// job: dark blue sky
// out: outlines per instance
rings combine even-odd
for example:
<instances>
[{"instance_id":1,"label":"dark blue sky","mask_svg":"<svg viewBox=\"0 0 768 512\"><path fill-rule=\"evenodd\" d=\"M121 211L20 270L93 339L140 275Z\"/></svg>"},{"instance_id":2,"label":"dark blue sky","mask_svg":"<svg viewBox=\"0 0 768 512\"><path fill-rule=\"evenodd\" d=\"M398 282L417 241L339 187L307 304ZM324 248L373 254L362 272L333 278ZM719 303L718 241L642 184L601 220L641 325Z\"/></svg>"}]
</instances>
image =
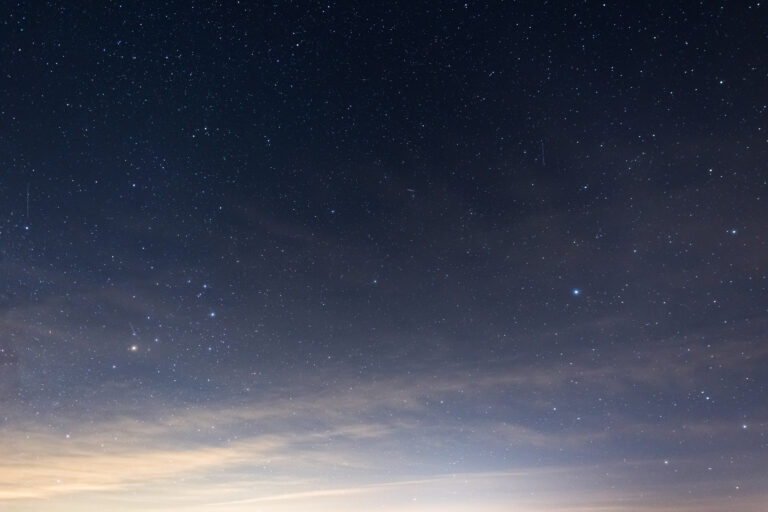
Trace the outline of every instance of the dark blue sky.
<instances>
[{"instance_id":1,"label":"dark blue sky","mask_svg":"<svg viewBox=\"0 0 768 512\"><path fill-rule=\"evenodd\" d=\"M16 3L0 8L0 429L12 442L0 449L0 503L31 512L47 497L46 510L253 510L554 510L763 510L765 482L768 291L768 216L765 7L758 3L442 2L321 3L317 2Z\"/></svg>"}]
</instances>

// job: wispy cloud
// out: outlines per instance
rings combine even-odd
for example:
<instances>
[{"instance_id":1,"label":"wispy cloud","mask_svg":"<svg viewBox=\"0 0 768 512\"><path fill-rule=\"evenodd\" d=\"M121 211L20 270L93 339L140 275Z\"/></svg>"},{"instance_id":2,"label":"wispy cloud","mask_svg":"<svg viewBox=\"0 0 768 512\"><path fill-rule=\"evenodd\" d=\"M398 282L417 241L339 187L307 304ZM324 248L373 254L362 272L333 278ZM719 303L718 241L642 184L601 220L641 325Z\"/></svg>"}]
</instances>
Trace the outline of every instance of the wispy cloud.
<instances>
[{"instance_id":1,"label":"wispy cloud","mask_svg":"<svg viewBox=\"0 0 768 512\"><path fill-rule=\"evenodd\" d=\"M110 419L95 423L75 416L58 417L55 426L6 422L0 454L0 502L14 503L17 510L33 510L37 500L63 504L47 510L68 510L63 503L110 500L110 510L251 510L257 503L261 510L361 510L376 502L381 510L474 510L470 504L484 503L482 510L497 510L513 505L520 510L607 510L685 510L650 504L644 493L679 497L681 486L688 486L698 495L734 492L759 494L755 485L766 473L746 458L737 461L741 470L730 475L719 466L709 472L707 455L685 459L672 457L667 463L657 457L595 458L593 466L582 466L574 455L548 465L534 458L558 450L577 454L637 435L637 422L618 420L610 431L593 427L552 430L486 418L457 419L434 412L433 405L459 395L473 401L511 385L521 385L520 376L486 375L478 378L456 375L450 377L402 377L361 385L345 382L332 390L300 387L247 403L230 404L212 403L186 407L151 407L139 414L102 411ZM688 443L728 434L729 425L709 422L688 425L671 441ZM469 472L454 459L472 451L474 445L490 450L486 460ZM665 445L666 426L648 424L643 434ZM711 491L681 475L699 475Z\"/></svg>"}]
</instances>

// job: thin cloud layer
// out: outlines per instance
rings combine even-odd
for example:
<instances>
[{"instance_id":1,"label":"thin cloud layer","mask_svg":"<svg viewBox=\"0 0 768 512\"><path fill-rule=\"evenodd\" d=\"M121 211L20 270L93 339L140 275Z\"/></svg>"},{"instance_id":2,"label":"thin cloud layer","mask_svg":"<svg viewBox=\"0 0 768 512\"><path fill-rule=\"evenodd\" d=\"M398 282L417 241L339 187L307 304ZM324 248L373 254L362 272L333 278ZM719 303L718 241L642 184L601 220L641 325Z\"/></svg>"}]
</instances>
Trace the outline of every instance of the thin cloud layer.
<instances>
[{"instance_id":1,"label":"thin cloud layer","mask_svg":"<svg viewBox=\"0 0 768 512\"><path fill-rule=\"evenodd\" d=\"M321 391L305 387L253 403L144 410L139 417L112 412L113 420L83 423L77 416L59 417L59 425L51 428L6 423L0 463L0 500L19 510L33 510L40 499L74 504L120 501L127 496L147 496L139 502L149 510L244 510L257 505L263 510L348 510L378 502L386 510L433 510L443 505L453 510L470 510L484 499L489 511L513 505L523 510L637 510L645 493L674 496L683 485L703 498L733 486L733 492L763 496L757 484L767 473L748 457L749 442L737 443L735 450L754 471L748 478L724 478L720 468L711 476L711 455L705 451L698 457L669 455L669 459L650 458L634 453L620 461L609 455L601 455L599 464L585 467L579 461L637 437L658 438L661 444L677 441L705 445L712 439L733 435L734 426L703 421L688 424L671 434L665 425L649 424L641 428L633 418L615 418L612 428L600 428L589 422L558 428L537 428L482 416L456 421L433 408L454 399L481 400L484 395L522 386L520 378L502 374L471 377L390 379L373 385L342 385ZM659 468L656 477L648 479L649 465ZM561 463L545 462L556 452ZM412 475L410 480L393 479L391 475ZM468 465L477 467L477 472L458 471ZM538 391L543 383L532 380L529 385ZM699 473L705 485L689 479ZM650 511L667 509L645 505ZM742 436L752 435L742 425ZM482 446L483 454L470 453ZM489 464L499 470L489 474Z\"/></svg>"}]
</instances>

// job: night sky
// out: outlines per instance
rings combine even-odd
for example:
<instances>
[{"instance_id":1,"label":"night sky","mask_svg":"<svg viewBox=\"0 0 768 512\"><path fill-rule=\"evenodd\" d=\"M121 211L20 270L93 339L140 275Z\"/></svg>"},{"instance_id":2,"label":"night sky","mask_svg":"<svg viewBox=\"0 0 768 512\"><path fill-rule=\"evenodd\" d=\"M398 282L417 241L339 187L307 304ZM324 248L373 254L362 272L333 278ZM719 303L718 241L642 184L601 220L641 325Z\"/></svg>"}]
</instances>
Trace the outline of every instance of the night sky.
<instances>
[{"instance_id":1,"label":"night sky","mask_svg":"<svg viewBox=\"0 0 768 512\"><path fill-rule=\"evenodd\" d=\"M0 12L0 511L277 512L486 512L768 511L768 7L757 2L516 2L388 1L374 2L130 1L1 3Z\"/></svg>"}]
</instances>

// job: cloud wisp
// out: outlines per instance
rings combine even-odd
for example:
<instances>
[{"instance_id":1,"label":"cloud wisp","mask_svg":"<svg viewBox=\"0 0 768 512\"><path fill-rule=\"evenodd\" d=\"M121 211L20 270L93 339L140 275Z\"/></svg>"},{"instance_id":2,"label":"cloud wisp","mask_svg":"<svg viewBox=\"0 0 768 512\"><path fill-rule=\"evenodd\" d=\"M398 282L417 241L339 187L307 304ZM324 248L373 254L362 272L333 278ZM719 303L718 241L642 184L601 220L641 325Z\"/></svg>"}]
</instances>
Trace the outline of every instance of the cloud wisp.
<instances>
[{"instance_id":1,"label":"cloud wisp","mask_svg":"<svg viewBox=\"0 0 768 512\"><path fill-rule=\"evenodd\" d=\"M766 475L744 449L736 471L711 466L706 454L662 460L652 454L624 457L596 456L604 447L644 435L664 445L665 426L651 424L639 435L634 422L617 418L612 429L575 425L554 429L503 421L496 416L455 419L434 407L458 398L472 402L521 384L518 378L500 373L479 378L456 375L438 377L400 377L360 386L347 382L333 389L298 388L248 403L215 403L184 407L156 407L139 412L101 411L107 419L96 423L75 415L58 417L45 426L6 422L0 453L0 502L13 503L17 510L31 510L42 500L61 511L78 509L72 504L109 502L112 510L129 510L139 502L142 510L248 510L257 504L260 510L309 510L320 502L326 510L358 510L376 502L385 510L471 510L473 503L485 502L485 511L516 505L522 510L624 510L685 510L663 507L647 495L680 496L680 486L688 486L694 497L713 497L713 489L727 497L728 491L759 494L757 482ZM693 423L672 440L706 444L712 436L731 437L728 424ZM590 454L591 466L579 462L584 453ZM680 475L701 475L702 484Z\"/></svg>"}]
</instances>

